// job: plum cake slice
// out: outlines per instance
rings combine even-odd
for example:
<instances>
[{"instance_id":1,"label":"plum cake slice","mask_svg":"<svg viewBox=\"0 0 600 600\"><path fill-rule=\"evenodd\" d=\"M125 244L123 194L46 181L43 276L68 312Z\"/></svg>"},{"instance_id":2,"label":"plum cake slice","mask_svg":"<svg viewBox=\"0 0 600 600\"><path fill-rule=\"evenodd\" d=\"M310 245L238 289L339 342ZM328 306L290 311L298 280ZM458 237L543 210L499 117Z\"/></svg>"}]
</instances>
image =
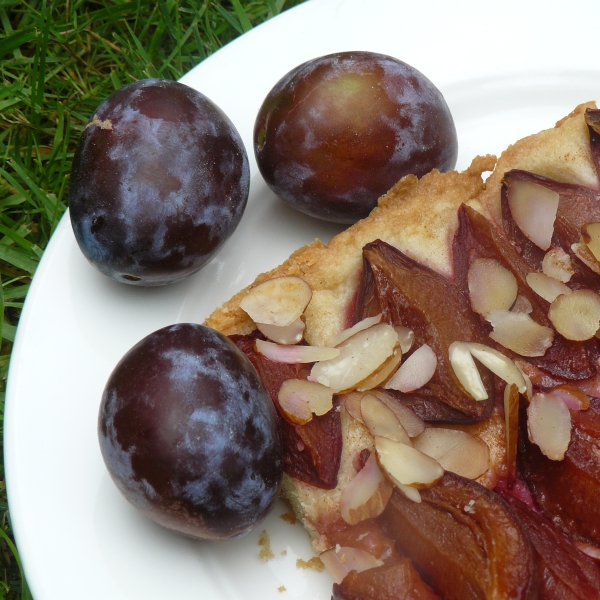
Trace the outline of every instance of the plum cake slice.
<instances>
[{"instance_id":1,"label":"plum cake slice","mask_svg":"<svg viewBox=\"0 0 600 600\"><path fill-rule=\"evenodd\" d=\"M334 599L441 598L600 598L600 457L600 388L598 331L600 324L600 111L590 104L579 106L553 128L516 142L499 157L477 157L466 171L404 178L382 197L371 214L325 244L318 241L298 250L278 268L262 275L211 315L205 323L230 336L254 364L276 406L284 451L283 494L310 535L312 545L332 575Z\"/></svg>"}]
</instances>

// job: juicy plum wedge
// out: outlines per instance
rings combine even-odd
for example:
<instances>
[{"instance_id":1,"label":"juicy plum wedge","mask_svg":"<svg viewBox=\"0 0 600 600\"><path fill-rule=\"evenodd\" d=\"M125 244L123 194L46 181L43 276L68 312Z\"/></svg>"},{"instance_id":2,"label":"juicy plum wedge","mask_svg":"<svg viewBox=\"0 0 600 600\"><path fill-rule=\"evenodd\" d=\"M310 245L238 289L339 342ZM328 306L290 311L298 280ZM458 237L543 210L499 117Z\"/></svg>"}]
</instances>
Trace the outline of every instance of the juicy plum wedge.
<instances>
[{"instance_id":1,"label":"juicy plum wedge","mask_svg":"<svg viewBox=\"0 0 600 600\"><path fill-rule=\"evenodd\" d=\"M535 561L530 541L514 512L500 496L477 483L446 471L442 480L431 488L420 491L422 503L414 503L396 489L379 521L385 531L395 540L398 551L412 559L417 569L445 600L497 599L532 600L537 597L538 582Z\"/></svg>"},{"instance_id":2,"label":"juicy plum wedge","mask_svg":"<svg viewBox=\"0 0 600 600\"><path fill-rule=\"evenodd\" d=\"M519 452L518 457L521 476L528 484L534 498L545 515L557 526L582 542L600 547L600 399L591 398L589 409L580 411L571 411L571 441L563 461L553 461L543 455L538 446L530 442L526 429L524 416L520 420L522 424L519 439Z\"/></svg>"},{"instance_id":3,"label":"juicy plum wedge","mask_svg":"<svg viewBox=\"0 0 600 600\"><path fill-rule=\"evenodd\" d=\"M247 202L250 178L248 158L241 137L228 117L208 97L185 85L174 81L150 79L136 82L117 90L102 103L83 131L74 157L69 195L70 216L76 240L88 261L105 275L122 283L146 286L163 285L183 279L203 267L227 240L239 224Z\"/></svg>"},{"instance_id":4,"label":"juicy plum wedge","mask_svg":"<svg viewBox=\"0 0 600 600\"><path fill-rule=\"evenodd\" d=\"M185 323L166 327L147 336L126 353L110 375L103 393L99 416L98 431L101 452L111 477L126 499L148 517L167 528L190 537L211 540L226 540L246 534L269 514L277 498L282 478L281 444L274 407L255 369L245 356L228 338L216 331L201 325Z\"/></svg>"},{"instance_id":5,"label":"juicy plum wedge","mask_svg":"<svg viewBox=\"0 0 600 600\"><path fill-rule=\"evenodd\" d=\"M528 273L541 269L541 256L538 264L533 261L528 253L518 253L519 243L514 244L497 229L482 215L467 205L462 205L458 212L459 225L453 241L453 254L455 278L459 286L466 289L469 265L477 258L490 258L496 260L514 274L518 285L518 293L529 301L532 307L531 318L539 324L548 327L553 327L548 317L549 303L534 292L528 284L526 278ZM593 339L583 343L568 340L556 333L552 344L543 356L526 359L551 375L567 380L582 380L595 376L598 367L597 360L600 356L597 341ZM510 351L502 349L509 356L516 357ZM490 338L486 335L486 343L490 343Z\"/></svg>"},{"instance_id":6,"label":"juicy plum wedge","mask_svg":"<svg viewBox=\"0 0 600 600\"><path fill-rule=\"evenodd\" d=\"M288 364L272 361L256 351L255 342L261 335L256 333L249 335L234 335L230 338L245 354L257 370L277 410L280 433L282 439L284 471L294 478L322 489L334 489L337 484L337 476L341 460L342 448L342 436L339 411L332 410L321 416L315 416L307 423L302 425L288 421L279 405L278 394L283 382L290 379L306 379L310 373L311 364Z\"/></svg>"},{"instance_id":7,"label":"juicy plum wedge","mask_svg":"<svg viewBox=\"0 0 600 600\"><path fill-rule=\"evenodd\" d=\"M439 596L422 580L409 559L404 559L396 562L369 569L361 572L351 571L340 584L334 584L332 600L440 600Z\"/></svg>"},{"instance_id":8,"label":"juicy plum wedge","mask_svg":"<svg viewBox=\"0 0 600 600\"><path fill-rule=\"evenodd\" d=\"M482 379L489 396L486 401L476 401L462 388L455 376L449 361L448 350L452 342L464 340L486 343L487 338L486 331L479 318L471 309L468 298L463 290L450 280L411 259L395 248L384 242L377 240L363 247L363 275L360 286L355 314L355 322L367 317L382 313L383 320L393 325L401 324L413 330L415 336L414 349L426 344L433 349L438 361L436 371L429 382L410 396L425 399L426 403L444 403L457 412L467 416L472 421L485 419L491 415L494 399L494 383L492 375L485 368L481 369ZM452 414L447 412L443 420L452 420ZM457 420L464 421L461 415Z\"/></svg>"},{"instance_id":9,"label":"juicy plum wedge","mask_svg":"<svg viewBox=\"0 0 600 600\"><path fill-rule=\"evenodd\" d=\"M570 537L560 531L541 515L513 496L506 495L505 499L517 514L532 542L536 559L540 587L539 596L541 600L590 600L600 598L600 568L595 561L577 548Z\"/></svg>"},{"instance_id":10,"label":"juicy plum wedge","mask_svg":"<svg viewBox=\"0 0 600 600\"><path fill-rule=\"evenodd\" d=\"M456 131L450 111L440 91L420 72L402 61L378 53L354 51L332 54L307 61L286 74L270 91L258 112L254 130L254 150L258 166L268 186L281 198L300 211L317 218L342 223L352 223L367 216L376 205L378 199L406 174L424 175L435 168L445 172L455 167L458 146Z\"/></svg>"}]
</instances>

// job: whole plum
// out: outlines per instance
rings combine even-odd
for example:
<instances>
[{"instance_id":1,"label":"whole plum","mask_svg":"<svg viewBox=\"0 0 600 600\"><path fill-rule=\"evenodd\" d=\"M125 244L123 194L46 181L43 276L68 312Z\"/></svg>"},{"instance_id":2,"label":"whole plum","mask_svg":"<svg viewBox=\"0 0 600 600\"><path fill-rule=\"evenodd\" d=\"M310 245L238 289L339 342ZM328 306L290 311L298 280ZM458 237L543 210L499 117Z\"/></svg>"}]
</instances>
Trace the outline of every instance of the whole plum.
<instances>
[{"instance_id":1,"label":"whole plum","mask_svg":"<svg viewBox=\"0 0 600 600\"><path fill-rule=\"evenodd\" d=\"M259 169L269 187L280 197L302 212L321 219L343 223L352 223L367 216L376 205L378 198L406 174L424 175L434 168L447 172L455 166L458 148L456 131L450 111L440 91L421 73L407 64L391 57L371 52L342 52L310 60L292 70L273 87L259 110L254 129L254 150Z\"/></svg>"},{"instance_id":2,"label":"whole plum","mask_svg":"<svg viewBox=\"0 0 600 600\"><path fill-rule=\"evenodd\" d=\"M76 239L86 258L104 274L118 281L145 286L161 285L182 279L199 270L215 253L237 227L246 206L249 189L249 168L247 155L239 134L229 119L213 102L197 91L178 82L152 79L130 84L113 93L100 105L83 132L73 160L69 200L71 220Z\"/></svg>"},{"instance_id":3,"label":"whole plum","mask_svg":"<svg viewBox=\"0 0 600 600\"><path fill-rule=\"evenodd\" d=\"M273 507L282 481L282 452L275 409L256 371L248 359L228 338L212 329L198 324L177 324L159 330L145 337L122 358L110 376L102 396L98 429L101 452L110 474L125 498L154 521L170 529L194 538L224 540L244 535L265 517Z\"/></svg>"}]
</instances>

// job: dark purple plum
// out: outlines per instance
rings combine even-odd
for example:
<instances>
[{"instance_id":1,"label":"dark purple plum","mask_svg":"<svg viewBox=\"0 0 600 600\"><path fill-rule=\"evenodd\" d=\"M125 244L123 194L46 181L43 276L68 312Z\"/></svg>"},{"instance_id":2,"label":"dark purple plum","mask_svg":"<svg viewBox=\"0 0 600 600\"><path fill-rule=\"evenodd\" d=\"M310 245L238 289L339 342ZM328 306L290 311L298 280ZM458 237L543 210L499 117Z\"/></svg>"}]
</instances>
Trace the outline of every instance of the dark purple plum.
<instances>
[{"instance_id":1,"label":"dark purple plum","mask_svg":"<svg viewBox=\"0 0 600 600\"><path fill-rule=\"evenodd\" d=\"M249 189L249 165L243 142L230 120L214 103L197 91L178 82L163 80L144 80L126 86L112 94L100 105L83 132L74 159L71 176L69 201L72 226L79 246L88 260L104 274L118 281L145 286L162 285L185 278L206 264L237 227L246 206Z\"/></svg>"},{"instance_id":2,"label":"dark purple plum","mask_svg":"<svg viewBox=\"0 0 600 600\"><path fill-rule=\"evenodd\" d=\"M245 534L266 517L274 505L282 479L282 453L275 408L256 371L248 359L228 338L208 327L195 324L177 324L159 330L145 337L122 358L110 376L102 396L98 429L101 452L110 474L125 498L150 518L169 529L191 537L212 540L231 539Z\"/></svg>"},{"instance_id":3,"label":"dark purple plum","mask_svg":"<svg viewBox=\"0 0 600 600\"><path fill-rule=\"evenodd\" d=\"M455 167L458 149L456 129L449 109L440 91L421 73L407 64L391 57L371 52L342 52L310 60L285 75L271 90L259 111L254 127L254 150L259 169L269 187L280 197L300 211L320 219L342 223L352 223L367 216L376 205L377 199L406 174L424 175L434 168L445 172Z\"/></svg>"}]
</instances>

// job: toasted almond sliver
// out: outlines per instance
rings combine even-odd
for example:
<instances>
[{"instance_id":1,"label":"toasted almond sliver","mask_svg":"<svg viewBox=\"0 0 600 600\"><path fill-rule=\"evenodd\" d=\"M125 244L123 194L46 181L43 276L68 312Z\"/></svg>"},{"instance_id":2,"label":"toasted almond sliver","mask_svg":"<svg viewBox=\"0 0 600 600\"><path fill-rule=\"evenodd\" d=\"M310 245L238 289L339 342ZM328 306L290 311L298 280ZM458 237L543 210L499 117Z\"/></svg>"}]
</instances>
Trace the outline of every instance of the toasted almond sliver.
<instances>
[{"instance_id":1,"label":"toasted almond sliver","mask_svg":"<svg viewBox=\"0 0 600 600\"><path fill-rule=\"evenodd\" d=\"M364 466L346 486L342 491L340 498L340 512L343 520L352 525L367 519L378 517L385 508L392 492L392 486L383 476L377 462L375 453L372 453Z\"/></svg>"},{"instance_id":2,"label":"toasted almond sliver","mask_svg":"<svg viewBox=\"0 0 600 600\"><path fill-rule=\"evenodd\" d=\"M600 260L600 223L595 222L593 223L588 223L583 225L581 229L581 233L584 241L588 248L595 258L596 260Z\"/></svg>"},{"instance_id":3,"label":"toasted almond sliver","mask_svg":"<svg viewBox=\"0 0 600 600\"><path fill-rule=\"evenodd\" d=\"M584 391L572 384L563 384L554 388L549 394L559 396L565 403L569 409L579 411L588 409L590 405L590 398Z\"/></svg>"},{"instance_id":4,"label":"toasted almond sliver","mask_svg":"<svg viewBox=\"0 0 600 600\"><path fill-rule=\"evenodd\" d=\"M311 379L329 387L336 393L340 393L354 389L379 370L394 352L398 346L398 337L393 327L384 323L380 323L357 333L334 349L329 349L339 351L339 356L329 360L324 360L314 365L311 371Z\"/></svg>"},{"instance_id":5,"label":"toasted almond sliver","mask_svg":"<svg viewBox=\"0 0 600 600\"><path fill-rule=\"evenodd\" d=\"M353 418L359 422L364 425L362 418L361 411L361 404L362 398L366 392L351 391L347 393L340 396L342 402L346 410Z\"/></svg>"},{"instance_id":6,"label":"toasted almond sliver","mask_svg":"<svg viewBox=\"0 0 600 600\"><path fill-rule=\"evenodd\" d=\"M381 366L382 367L366 380L361 383L357 388L358 391L366 391L378 387L387 381L397 369L402 359L402 351L400 347L398 347L385 363Z\"/></svg>"},{"instance_id":7,"label":"toasted almond sliver","mask_svg":"<svg viewBox=\"0 0 600 600\"><path fill-rule=\"evenodd\" d=\"M511 310L514 313L529 314L532 312L533 308L528 298L519 294Z\"/></svg>"},{"instance_id":8,"label":"toasted almond sliver","mask_svg":"<svg viewBox=\"0 0 600 600\"><path fill-rule=\"evenodd\" d=\"M270 340L276 343L286 345L291 345L299 343L302 340L305 329L305 323L300 317L291 324L287 326L279 326L260 323L256 323L258 330Z\"/></svg>"},{"instance_id":9,"label":"toasted almond sliver","mask_svg":"<svg viewBox=\"0 0 600 600\"><path fill-rule=\"evenodd\" d=\"M420 388L430 381L434 374L437 367L437 358L431 347L425 344L416 350L401 364L399 368L390 380L385 385L385 389L394 389L406 393L411 392Z\"/></svg>"},{"instance_id":10,"label":"toasted almond sliver","mask_svg":"<svg viewBox=\"0 0 600 600\"><path fill-rule=\"evenodd\" d=\"M382 315L379 314L373 317L368 317L360 321L351 327L346 329L335 335L326 342L324 346L331 347L335 347L359 332L381 322Z\"/></svg>"},{"instance_id":11,"label":"toasted almond sliver","mask_svg":"<svg viewBox=\"0 0 600 600\"><path fill-rule=\"evenodd\" d=\"M290 325L301 316L311 299L312 291L309 285L299 277L290 276L271 279L261 283L250 290L240 303L240 307L256 322L269 325L284 326Z\"/></svg>"},{"instance_id":12,"label":"toasted almond sliver","mask_svg":"<svg viewBox=\"0 0 600 600\"><path fill-rule=\"evenodd\" d=\"M482 380L481 376L466 342L455 341L449 346L449 359L455 375L462 386L475 400L480 401L485 400L489 397Z\"/></svg>"},{"instance_id":13,"label":"toasted almond sliver","mask_svg":"<svg viewBox=\"0 0 600 600\"><path fill-rule=\"evenodd\" d=\"M305 403L311 413L310 417L312 418L312 412L318 416L324 415L332 409L333 405L333 392L327 387L317 383L301 379L291 379L283 382L278 395L279 402L282 407L290 405L294 406L301 401Z\"/></svg>"},{"instance_id":14,"label":"toasted almond sliver","mask_svg":"<svg viewBox=\"0 0 600 600\"><path fill-rule=\"evenodd\" d=\"M280 407L284 414L291 422L302 425L307 423L312 419L313 415L305 394L298 393L294 390L295 384L289 382L301 381L299 380L288 380L282 384L278 394L278 400Z\"/></svg>"},{"instance_id":15,"label":"toasted almond sliver","mask_svg":"<svg viewBox=\"0 0 600 600\"><path fill-rule=\"evenodd\" d=\"M375 446L379 463L381 467L393 483L398 482L399 484L417 487L430 487L444 475L444 469L437 461L412 447L383 437L375 437Z\"/></svg>"},{"instance_id":16,"label":"toasted almond sliver","mask_svg":"<svg viewBox=\"0 0 600 600\"><path fill-rule=\"evenodd\" d=\"M530 442L537 444L544 455L553 460L562 460L570 442L571 428L571 421L569 409L561 398L555 395L547 394L534 394L532 399L527 409L527 425Z\"/></svg>"},{"instance_id":17,"label":"toasted almond sliver","mask_svg":"<svg viewBox=\"0 0 600 600\"><path fill-rule=\"evenodd\" d=\"M514 313L506 311L492 311L488 316L488 320L492 325L494 329L490 335L492 339L505 347L522 356L533 357L543 356L548 348L552 345L554 338L554 331L550 328L538 324L528 315L520 313Z\"/></svg>"},{"instance_id":18,"label":"toasted almond sliver","mask_svg":"<svg viewBox=\"0 0 600 600\"><path fill-rule=\"evenodd\" d=\"M400 346L403 354L407 354L410 350L414 342L414 331L406 327L402 326L395 326L394 328L398 335Z\"/></svg>"},{"instance_id":19,"label":"toasted almond sliver","mask_svg":"<svg viewBox=\"0 0 600 600\"><path fill-rule=\"evenodd\" d=\"M313 346L287 345L281 345L266 341L260 340L256 340L255 345L257 351L273 361L291 364L309 363L334 359L341 353L337 348L329 348Z\"/></svg>"},{"instance_id":20,"label":"toasted almond sliver","mask_svg":"<svg viewBox=\"0 0 600 600\"><path fill-rule=\"evenodd\" d=\"M396 417L406 431L410 438L417 437L425 428L425 422L407 406L403 404L388 391L377 389L370 392L374 395L393 411Z\"/></svg>"},{"instance_id":21,"label":"toasted almond sliver","mask_svg":"<svg viewBox=\"0 0 600 600\"><path fill-rule=\"evenodd\" d=\"M473 261L469 267L468 274L468 287L471 304L474 311L485 317L492 310L509 310L513 305L518 295L518 286L516 278L513 273L506 268L498 261L494 259L481 258Z\"/></svg>"},{"instance_id":22,"label":"toasted almond sliver","mask_svg":"<svg viewBox=\"0 0 600 600\"><path fill-rule=\"evenodd\" d=\"M570 294L572 290L563 283L543 273L534 273L536 272L527 274L526 279L527 283L533 291L548 302L553 302L560 294Z\"/></svg>"},{"instance_id":23,"label":"toasted almond sliver","mask_svg":"<svg viewBox=\"0 0 600 600\"><path fill-rule=\"evenodd\" d=\"M543 250L548 250L550 246L559 202L559 193L534 182L517 179L512 179L509 183L507 189L508 203L513 219L525 236Z\"/></svg>"},{"instance_id":24,"label":"toasted almond sliver","mask_svg":"<svg viewBox=\"0 0 600 600\"><path fill-rule=\"evenodd\" d=\"M422 499L419 491L417 488L399 483L399 482L395 481L394 484L406 497L416 503L421 503Z\"/></svg>"},{"instance_id":25,"label":"toasted almond sliver","mask_svg":"<svg viewBox=\"0 0 600 600\"><path fill-rule=\"evenodd\" d=\"M513 361L498 351L486 345L473 342L466 342L469 350L473 357L495 374L509 384L516 384L519 392L524 395L527 390L526 382L521 372Z\"/></svg>"},{"instance_id":26,"label":"toasted almond sliver","mask_svg":"<svg viewBox=\"0 0 600 600\"><path fill-rule=\"evenodd\" d=\"M582 262L595 273L600 274L600 262L596 259L583 240L584 239L580 239L580 241L571 245L571 249L577 258Z\"/></svg>"},{"instance_id":27,"label":"toasted almond sliver","mask_svg":"<svg viewBox=\"0 0 600 600\"><path fill-rule=\"evenodd\" d=\"M383 565L383 561L363 550L350 547L342 547L338 546L325 551L321 554L320 558L333 579L334 583L339 584L349 572L353 570L359 573L365 570Z\"/></svg>"},{"instance_id":28,"label":"toasted almond sliver","mask_svg":"<svg viewBox=\"0 0 600 600\"><path fill-rule=\"evenodd\" d=\"M379 436L394 440L409 445L413 445L406 431L391 409L375 396L371 394L365 394L362 399L361 404L361 414L363 422L366 426L373 437Z\"/></svg>"},{"instance_id":29,"label":"toasted almond sliver","mask_svg":"<svg viewBox=\"0 0 600 600\"><path fill-rule=\"evenodd\" d=\"M552 247L545 255L542 262L542 271L546 275L564 283L569 282L574 272L573 265L570 257L561 247Z\"/></svg>"},{"instance_id":30,"label":"toasted almond sliver","mask_svg":"<svg viewBox=\"0 0 600 600\"><path fill-rule=\"evenodd\" d=\"M469 433L461 430L433 427L429 427L413 440L413 444L416 449L437 460L444 469L470 479L475 479L489 470L489 449L486 443Z\"/></svg>"},{"instance_id":31,"label":"toasted almond sliver","mask_svg":"<svg viewBox=\"0 0 600 600\"><path fill-rule=\"evenodd\" d=\"M584 341L593 338L600 326L600 295L588 289L578 289L567 295L562 295L556 298L550 307L548 317L558 332L567 339L575 341Z\"/></svg>"}]
</instances>

